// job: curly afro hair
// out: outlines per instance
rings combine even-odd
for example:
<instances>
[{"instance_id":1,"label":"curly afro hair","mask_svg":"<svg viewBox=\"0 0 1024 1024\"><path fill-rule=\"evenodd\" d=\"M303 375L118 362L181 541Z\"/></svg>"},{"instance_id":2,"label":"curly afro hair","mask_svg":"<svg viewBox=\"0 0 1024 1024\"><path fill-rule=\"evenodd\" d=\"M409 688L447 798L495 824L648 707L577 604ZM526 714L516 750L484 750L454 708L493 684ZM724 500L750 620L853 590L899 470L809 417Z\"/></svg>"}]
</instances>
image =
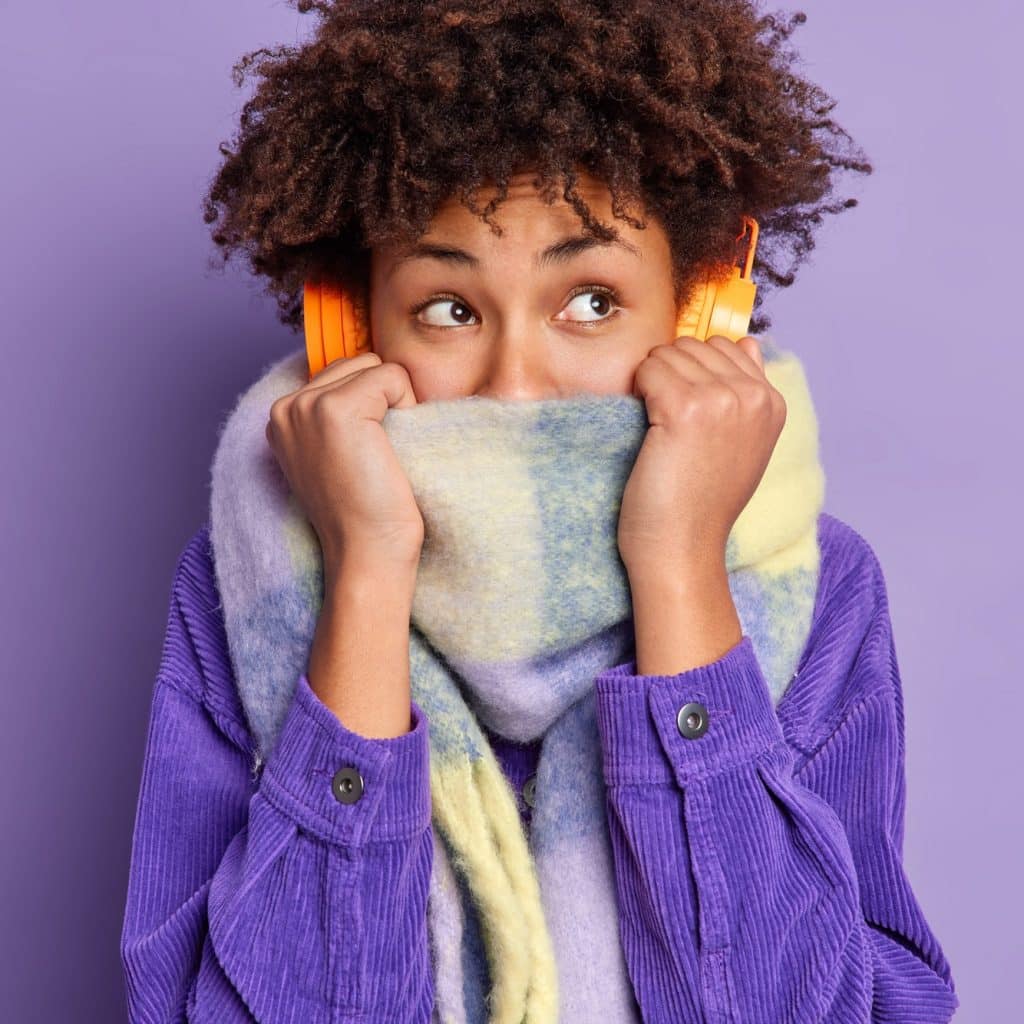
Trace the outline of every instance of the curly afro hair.
<instances>
[{"instance_id":1,"label":"curly afro hair","mask_svg":"<svg viewBox=\"0 0 1024 1024\"><path fill-rule=\"evenodd\" d=\"M742 214L755 217L761 228L753 275L759 286L750 331L760 334L772 323L761 309L767 289L792 285L795 270L814 246L812 233L824 216L857 205L856 198L832 200L834 169L873 172L848 133L827 116L837 101L792 70L799 57L783 44L807 15L760 15L755 0L605 0L290 0L299 12L315 15L316 28L302 45L259 49L243 56L232 69L236 87L255 75L259 79L203 201L203 212L224 263L241 252L277 299L281 322L300 330L305 280L337 282L361 305L367 301L370 251L378 246L416 241L442 202L454 197L501 234L492 217L514 174L531 170L542 201L554 203L559 193L580 217L583 231L606 241L619 232L596 219L574 187L581 167L608 185L614 217L643 228L627 211L635 204L663 226L672 251L676 305L686 302L711 268L735 262ZM496 196L482 210L474 199L479 187L496 187Z\"/></svg>"}]
</instances>

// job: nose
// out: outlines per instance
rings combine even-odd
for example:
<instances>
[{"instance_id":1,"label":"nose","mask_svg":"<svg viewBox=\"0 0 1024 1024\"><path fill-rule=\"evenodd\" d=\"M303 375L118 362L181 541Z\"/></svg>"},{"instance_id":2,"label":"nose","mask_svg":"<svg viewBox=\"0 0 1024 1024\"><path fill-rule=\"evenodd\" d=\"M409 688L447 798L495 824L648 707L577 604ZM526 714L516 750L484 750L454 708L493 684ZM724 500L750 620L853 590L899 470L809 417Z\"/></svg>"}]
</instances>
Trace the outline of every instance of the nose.
<instances>
[{"instance_id":1,"label":"nose","mask_svg":"<svg viewBox=\"0 0 1024 1024\"><path fill-rule=\"evenodd\" d=\"M513 401L536 400L559 397L561 391L555 379L548 351L542 340L525 331L502 331L490 347L475 395Z\"/></svg>"}]
</instances>

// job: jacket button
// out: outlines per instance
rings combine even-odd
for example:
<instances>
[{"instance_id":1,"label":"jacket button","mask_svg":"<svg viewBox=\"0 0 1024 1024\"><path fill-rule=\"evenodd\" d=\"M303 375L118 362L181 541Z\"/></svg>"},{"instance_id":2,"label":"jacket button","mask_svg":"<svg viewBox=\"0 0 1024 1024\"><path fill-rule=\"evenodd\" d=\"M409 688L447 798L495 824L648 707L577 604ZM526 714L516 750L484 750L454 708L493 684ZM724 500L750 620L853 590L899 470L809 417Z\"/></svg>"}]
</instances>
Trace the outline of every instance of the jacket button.
<instances>
[{"instance_id":1,"label":"jacket button","mask_svg":"<svg viewBox=\"0 0 1024 1024\"><path fill-rule=\"evenodd\" d=\"M346 766L338 771L333 777L331 785L333 794L338 801L345 804L352 804L359 800L363 793L364 787L361 775L354 767Z\"/></svg>"},{"instance_id":2,"label":"jacket button","mask_svg":"<svg viewBox=\"0 0 1024 1024\"><path fill-rule=\"evenodd\" d=\"M689 702L680 709L677 716L677 726L680 733L684 738L693 739L701 737L708 730L708 710L701 702Z\"/></svg>"},{"instance_id":3,"label":"jacket button","mask_svg":"<svg viewBox=\"0 0 1024 1024\"><path fill-rule=\"evenodd\" d=\"M536 776L535 773L527 778L523 788L523 798L527 805L532 808L535 806L535 798Z\"/></svg>"}]
</instances>

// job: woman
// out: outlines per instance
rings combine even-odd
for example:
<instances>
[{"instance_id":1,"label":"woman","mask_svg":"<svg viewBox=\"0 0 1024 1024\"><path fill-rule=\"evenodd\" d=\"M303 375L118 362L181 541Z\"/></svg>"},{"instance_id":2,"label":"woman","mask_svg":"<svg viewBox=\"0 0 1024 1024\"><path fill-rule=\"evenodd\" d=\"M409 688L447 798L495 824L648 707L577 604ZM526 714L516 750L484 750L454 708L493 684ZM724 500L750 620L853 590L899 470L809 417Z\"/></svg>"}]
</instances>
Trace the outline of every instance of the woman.
<instances>
[{"instance_id":1,"label":"woman","mask_svg":"<svg viewBox=\"0 0 1024 1024\"><path fill-rule=\"evenodd\" d=\"M765 249L806 251L830 192L829 167L871 170L845 148L822 92L793 74L781 45L791 31L738 0L675 3L298 4L320 16L311 41L242 60L264 76L208 195L207 216L225 253L244 251L279 297L283 322L299 326L303 282L334 279L360 301L373 350L302 379L303 354L280 361L243 396L225 427L214 463L210 522L190 542L177 567L139 799L122 948L132 1020L381 1021L948 1021L958 1004L949 967L901 867L905 785L901 689L882 572L867 541L824 511L814 414L798 362L765 339L675 336L676 320L711 265L733 262L739 218L758 219ZM762 259L758 280L786 286L793 275Z\"/></svg>"}]
</instances>

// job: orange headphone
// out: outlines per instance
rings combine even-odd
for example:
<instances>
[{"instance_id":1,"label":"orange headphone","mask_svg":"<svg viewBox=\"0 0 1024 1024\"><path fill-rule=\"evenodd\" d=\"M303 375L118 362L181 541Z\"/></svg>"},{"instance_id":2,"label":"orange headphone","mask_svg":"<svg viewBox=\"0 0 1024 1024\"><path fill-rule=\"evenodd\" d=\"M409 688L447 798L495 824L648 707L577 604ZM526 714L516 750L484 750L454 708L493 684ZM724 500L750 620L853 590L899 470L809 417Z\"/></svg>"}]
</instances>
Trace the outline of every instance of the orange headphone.
<instances>
[{"instance_id":1,"label":"orange headphone","mask_svg":"<svg viewBox=\"0 0 1024 1024\"><path fill-rule=\"evenodd\" d=\"M715 280L711 275L676 322L676 336L694 337L703 341L714 335L724 336L735 342L747 334L757 288L750 276L758 237L758 224L752 217L743 216L743 232L737 236L737 242L750 233L742 266L732 265L728 278ZM351 299L342 289L327 283L306 282L304 289L304 325L310 378L336 359L352 357L372 349L366 324L357 315Z\"/></svg>"}]
</instances>

